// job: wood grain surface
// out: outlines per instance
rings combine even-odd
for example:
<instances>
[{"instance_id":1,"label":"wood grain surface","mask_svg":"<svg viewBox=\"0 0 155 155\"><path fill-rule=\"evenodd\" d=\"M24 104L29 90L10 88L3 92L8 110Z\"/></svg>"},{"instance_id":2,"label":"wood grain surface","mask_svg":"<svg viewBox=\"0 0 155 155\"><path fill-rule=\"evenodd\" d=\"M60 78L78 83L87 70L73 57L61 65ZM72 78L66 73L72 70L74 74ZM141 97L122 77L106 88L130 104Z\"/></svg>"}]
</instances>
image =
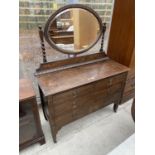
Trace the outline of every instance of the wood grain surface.
<instances>
[{"instance_id":1,"label":"wood grain surface","mask_svg":"<svg viewBox=\"0 0 155 155\"><path fill-rule=\"evenodd\" d=\"M32 86L32 82L30 80L26 79L20 79L19 82L19 101L23 101L27 99L29 99L35 97L35 93L33 87Z\"/></svg>"},{"instance_id":2,"label":"wood grain surface","mask_svg":"<svg viewBox=\"0 0 155 155\"><path fill-rule=\"evenodd\" d=\"M46 74L41 75L38 77L37 77L39 85L42 89L43 92L45 96L51 95L68 90L86 84L102 79L104 79L110 76L112 76L126 72L129 70L128 68L112 60L106 60L104 61L90 64L64 70Z\"/></svg>"}]
</instances>

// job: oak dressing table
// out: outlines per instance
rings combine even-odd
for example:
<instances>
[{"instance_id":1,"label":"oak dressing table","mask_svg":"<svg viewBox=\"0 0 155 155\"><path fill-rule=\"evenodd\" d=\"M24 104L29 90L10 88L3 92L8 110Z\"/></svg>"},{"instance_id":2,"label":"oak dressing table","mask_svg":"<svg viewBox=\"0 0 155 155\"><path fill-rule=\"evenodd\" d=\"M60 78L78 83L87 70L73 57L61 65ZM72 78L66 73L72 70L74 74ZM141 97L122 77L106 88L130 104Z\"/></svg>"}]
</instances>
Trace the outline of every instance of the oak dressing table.
<instances>
[{"instance_id":1,"label":"oak dressing table","mask_svg":"<svg viewBox=\"0 0 155 155\"><path fill-rule=\"evenodd\" d=\"M102 24L101 20L95 11L90 8L84 6L79 4L69 5L61 8L52 15L47 22L43 32L40 26L39 31L41 41L43 57L43 63L41 63L39 68L36 71L36 76L38 83L42 107L44 113L45 119L49 121L54 142L56 142L56 135L59 129L65 125L110 104L114 104L114 111L117 111L118 106L121 102L127 75L129 69L126 67L108 58L103 50L103 45L105 28ZM66 45L61 46L56 42L51 34L53 24L64 21L64 17L73 19L70 25L74 25L73 33L74 41L72 46L69 41L66 47ZM63 53L68 54L69 58L64 60L60 60L51 62L47 62L47 61L44 43L44 38L54 48ZM97 43L97 42L102 36L102 42L100 52L88 55L80 56L78 55L87 51ZM89 22L93 22L94 29L90 29L88 30ZM79 25L75 24L74 18L78 17L79 23L84 23ZM84 41L84 38L77 38L77 33L79 36L83 36L83 33L87 36ZM63 31L67 31L67 28L63 27ZM88 20L86 24L84 18ZM83 30L90 31L85 33L85 31ZM67 47L71 47L68 50Z\"/></svg>"}]
</instances>

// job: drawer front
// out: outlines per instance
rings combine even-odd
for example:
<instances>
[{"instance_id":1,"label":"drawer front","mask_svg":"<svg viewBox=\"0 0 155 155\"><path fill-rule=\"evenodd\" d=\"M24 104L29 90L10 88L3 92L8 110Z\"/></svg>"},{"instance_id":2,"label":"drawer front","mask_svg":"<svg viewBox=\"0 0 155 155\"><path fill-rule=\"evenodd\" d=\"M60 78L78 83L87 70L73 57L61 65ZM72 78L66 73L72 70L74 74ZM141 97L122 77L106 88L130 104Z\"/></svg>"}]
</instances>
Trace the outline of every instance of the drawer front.
<instances>
[{"instance_id":1,"label":"drawer front","mask_svg":"<svg viewBox=\"0 0 155 155\"><path fill-rule=\"evenodd\" d=\"M60 104L69 103L75 100L76 92L76 90L74 89L72 90L67 91L60 93L59 93L53 96L53 104L56 106Z\"/></svg>"},{"instance_id":2,"label":"drawer front","mask_svg":"<svg viewBox=\"0 0 155 155\"><path fill-rule=\"evenodd\" d=\"M108 79L102 80L99 81L95 83L95 87L93 95L94 99L94 101L91 108L92 110L93 111L94 111L104 106L105 105L105 101L107 100L108 95L109 81L109 77Z\"/></svg>"},{"instance_id":3,"label":"drawer front","mask_svg":"<svg viewBox=\"0 0 155 155\"><path fill-rule=\"evenodd\" d=\"M126 77L126 74L121 74L116 76L108 78L85 85L62 93L57 94L53 96L53 104L54 110L55 122L57 126L62 126L74 120L82 117L105 106L117 100L121 99L121 96Z\"/></svg>"},{"instance_id":4,"label":"drawer front","mask_svg":"<svg viewBox=\"0 0 155 155\"><path fill-rule=\"evenodd\" d=\"M118 93L116 92L121 92L124 85L124 83L117 83L117 84L110 86L108 89L109 96L113 96L111 95Z\"/></svg>"},{"instance_id":5,"label":"drawer front","mask_svg":"<svg viewBox=\"0 0 155 155\"><path fill-rule=\"evenodd\" d=\"M91 111L91 109L90 109L93 102L94 97L93 99L94 84L92 82L91 84L82 86L82 87L77 88L77 96L75 102L75 104L73 108L73 114L74 118L79 118L86 115L87 113L88 115Z\"/></svg>"},{"instance_id":6,"label":"drawer front","mask_svg":"<svg viewBox=\"0 0 155 155\"><path fill-rule=\"evenodd\" d=\"M87 84L89 85L85 85L77 88L76 91L76 97L81 97L89 95L90 96L94 90L94 84Z\"/></svg>"},{"instance_id":7,"label":"drawer front","mask_svg":"<svg viewBox=\"0 0 155 155\"><path fill-rule=\"evenodd\" d=\"M92 95L91 96L89 95L79 98L77 98L76 103L76 105L74 109L73 108L73 113L75 118L79 118L86 115L87 114L91 113L92 112L91 108L94 102L94 99Z\"/></svg>"},{"instance_id":8,"label":"drawer front","mask_svg":"<svg viewBox=\"0 0 155 155\"><path fill-rule=\"evenodd\" d=\"M73 117L72 113L69 113L69 112L65 114L60 116L55 117L55 123L57 127L60 127L73 121Z\"/></svg>"},{"instance_id":9,"label":"drawer front","mask_svg":"<svg viewBox=\"0 0 155 155\"><path fill-rule=\"evenodd\" d=\"M121 74L120 74L109 78L109 80L110 86L115 85L115 84L124 82L126 79L127 74L125 73Z\"/></svg>"},{"instance_id":10,"label":"drawer front","mask_svg":"<svg viewBox=\"0 0 155 155\"><path fill-rule=\"evenodd\" d=\"M109 86L109 79L111 78L106 78L108 79L100 80L94 83L95 87L95 91L100 90L106 90Z\"/></svg>"},{"instance_id":11,"label":"drawer front","mask_svg":"<svg viewBox=\"0 0 155 155\"><path fill-rule=\"evenodd\" d=\"M127 81L126 83L124 92L129 92L127 91L134 90L135 89L135 85L134 81Z\"/></svg>"},{"instance_id":12,"label":"drawer front","mask_svg":"<svg viewBox=\"0 0 155 155\"><path fill-rule=\"evenodd\" d=\"M72 113L73 104L75 101L76 94L76 90L74 89L72 90L66 91L62 93L57 94L53 96L53 105L52 105L54 109L55 117L61 116L65 115L69 113Z\"/></svg>"},{"instance_id":13,"label":"drawer front","mask_svg":"<svg viewBox=\"0 0 155 155\"><path fill-rule=\"evenodd\" d=\"M127 92L126 91L123 95L122 102L121 101L122 104L127 101L133 98L135 98L135 90L133 90L135 89L131 90Z\"/></svg>"},{"instance_id":14,"label":"drawer front","mask_svg":"<svg viewBox=\"0 0 155 155\"><path fill-rule=\"evenodd\" d=\"M55 117L59 116L69 113L67 112L71 113L72 111L73 101L66 101L68 102L64 102L63 104L55 105L57 106L54 105L55 116L57 116Z\"/></svg>"}]
</instances>

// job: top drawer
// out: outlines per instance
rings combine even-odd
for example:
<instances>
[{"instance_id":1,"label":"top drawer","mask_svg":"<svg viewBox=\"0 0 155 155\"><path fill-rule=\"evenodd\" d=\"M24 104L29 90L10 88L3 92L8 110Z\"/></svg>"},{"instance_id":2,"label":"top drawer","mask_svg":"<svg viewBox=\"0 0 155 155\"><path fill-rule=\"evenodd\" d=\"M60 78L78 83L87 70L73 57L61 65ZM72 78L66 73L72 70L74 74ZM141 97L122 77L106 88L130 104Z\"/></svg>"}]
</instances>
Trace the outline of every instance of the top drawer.
<instances>
[{"instance_id":1,"label":"top drawer","mask_svg":"<svg viewBox=\"0 0 155 155\"><path fill-rule=\"evenodd\" d=\"M115 85L117 85L118 84L126 81L126 77L127 75L128 74L125 73L121 74L111 77L105 79L95 82L95 89L96 91L102 89L102 90L107 89L112 86Z\"/></svg>"},{"instance_id":2,"label":"top drawer","mask_svg":"<svg viewBox=\"0 0 155 155\"><path fill-rule=\"evenodd\" d=\"M74 101L74 100L76 96L76 90L74 89L66 91L65 92L59 93L55 95L53 95L53 104L55 105L62 104L69 101Z\"/></svg>"},{"instance_id":3,"label":"top drawer","mask_svg":"<svg viewBox=\"0 0 155 155\"><path fill-rule=\"evenodd\" d=\"M123 82L125 82L127 75L127 73L122 73L124 74L115 75L117 76L111 77L109 79L109 84L110 86L113 85Z\"/></svg>"},{"instance_id":4,"label":"top drawer","mask_svg":"<svg viewBox=\"0 0 155 155\"><path fill-rule=\"evenodd\" d=\"M80 95L80 97L84 96L91 95L94 89L94 85L92 83L90 84L86 84L88 85L81 86L76 89L76 95L75 96L79 97Z\"/></svg>"},{"instance_id":5,"label":"top drawer","mask_svg":"<svg viewBox=\"0 0 155 155\"><path fill-rule=\"evenodd\" d=\"M123 81L125 84L126 76L128 74L124 73L122 74L121 74L111 77L101 80L85 85L81 86L77 88L72 89L64 92L53 95L53 104L56 105L62 104L66 102L66 103L73 102L79 97L93 96L91 95L95 94L105 94L105 96L108 92L108 90L110 87L114 87L116 84L116 86L120 84L121 84L121 86Z\"/></svg>"}]
</instances>

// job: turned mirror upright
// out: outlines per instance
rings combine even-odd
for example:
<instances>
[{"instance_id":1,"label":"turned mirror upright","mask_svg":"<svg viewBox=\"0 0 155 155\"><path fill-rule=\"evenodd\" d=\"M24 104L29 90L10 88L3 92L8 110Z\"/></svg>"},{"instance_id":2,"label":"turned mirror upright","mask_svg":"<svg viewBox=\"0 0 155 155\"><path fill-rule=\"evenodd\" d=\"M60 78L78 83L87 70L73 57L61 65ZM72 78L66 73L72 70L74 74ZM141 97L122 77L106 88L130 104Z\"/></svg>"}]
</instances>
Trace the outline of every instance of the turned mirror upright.
<instances>
[{"instance_id":1,"label":"turned mirror upright","mask_svg":"<svg viewBox=\"0 0 155 155\"><path fill-rule=\"evenodd\" d=\"M128 68L114 61L107 57L103 49L104 35L106 28L106 23L102 24L101 20L97 13L91 8L78 4L71 5L68 5L59 9L53 14L49 18L45 24L44 31L39 26L39 32L43 56L43 62L36 71L36 76L38 83L42 107L44 113L45 119L49 121L54 142L56 142L56 135L59 129L65 125L110 104L114 104L114 111L117 111L118 106L121 102L128 70ZM54 61L52 62L47 62L46 53L44 43L44 38L51 47L64 54L68 54L68 59ZM101 48L93 54L85 55L79 55L82 53L86 52L92 48L101 38Z\"/></svg>"}]
</instances>

